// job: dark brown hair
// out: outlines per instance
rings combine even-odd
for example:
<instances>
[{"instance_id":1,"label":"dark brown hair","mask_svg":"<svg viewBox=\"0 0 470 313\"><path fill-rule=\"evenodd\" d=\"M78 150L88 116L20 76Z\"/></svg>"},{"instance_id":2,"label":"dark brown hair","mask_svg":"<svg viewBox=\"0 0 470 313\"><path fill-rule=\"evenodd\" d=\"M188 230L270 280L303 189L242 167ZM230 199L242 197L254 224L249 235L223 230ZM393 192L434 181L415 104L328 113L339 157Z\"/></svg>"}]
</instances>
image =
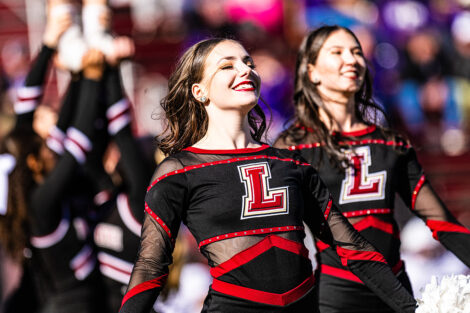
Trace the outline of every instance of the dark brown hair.
<instances>
[{"instance_id":1,"label":"dark brown hair","mask_svg":"<svg viewBox=\"0 0 470 313\"><path fill-rule=\"evenodd\" d=\"M3 139L0 145L0 154L9 153L16 159L16 164L8 179L8 198L7 211L6 215L0 215L0 244L5 250L9 256L16 260L21 261L23 258L23 251L26 246L29 239L27 205L27 192L31 189L34 184L33 175L26 162L27 156L31 154L38 157L40 149L44 142L37 134L30 130L24 129L15 129Z\"/></svg>"},{"instance_id":2,"label":"dark brown hair","mask_svg":"<svg viewBox=\"0 0 470 313\"><path fill-rule=\"evenodd\" d=\"M208 126L208 116L204 104L198 101L193 97L191 89L193 84L201 82L203 78L204 67L206 59L215 46L224 41L233 41L239 43L231 39L219 38L214 38L201 41L195 44L188 49L179 60L174 71L171 75L168 82L168 95L162 99L161 104L166 116L166 125L164 133L160 138L159 148L166 154L173 154L196 143L206 134ZM260 141L266 129L266 120L265 115L258 103L248 114L248 121L252 130L251 135L256 141Z\"/></svg>"},{"instance_id":3,"label":"dark brown hair","mask_svg":"<svg viewBox=\"0 0 470 313\"><path fill-rule=\"evenodd\" d=\"M308 129L313 129L315 138L324 144L324 149L335 164L342 168L349 163L347 158L341 150L335 135L331 132L320 118L319 109L320 107L324 110L331 121L333 118L331 114L324 106L315 84L310 79L308 73L308 64L315 64L320 51L324 43L331 34L337 31L342 30L351 35L356 41L360 47L359 40L352 31L347 28L336 25L330 26L322 26L310 32L304 39L299 50L297 58L295 77L294 102L295 110L294 122L280 137L284 139L289 137L295 140L300 140L299 136L306 136L305 132L299 135L298 126ZM355 95L355 115L362 122L366 124L377 124L380 117L387 118L382 108L374 102L372 95L373 91L372 86L372 81L369 69L367 67L363 84Z\"/></svg>"}]
</instances>

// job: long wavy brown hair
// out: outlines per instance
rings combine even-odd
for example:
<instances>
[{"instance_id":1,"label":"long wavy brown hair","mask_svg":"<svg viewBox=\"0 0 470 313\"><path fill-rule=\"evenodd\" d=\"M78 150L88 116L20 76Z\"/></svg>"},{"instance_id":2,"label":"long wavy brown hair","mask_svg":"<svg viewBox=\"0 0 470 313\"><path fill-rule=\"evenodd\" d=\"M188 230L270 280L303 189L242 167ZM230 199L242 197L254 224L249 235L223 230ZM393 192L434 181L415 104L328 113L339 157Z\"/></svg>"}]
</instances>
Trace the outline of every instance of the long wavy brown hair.
<instances>
[{"instance_id":1,"label":"long wavy brown hair","mask_svg":"<svg viewBox=\"0 0 470 313\"><path fill-rule=\"evenodd\" d=\"M22 261L24 248L26 247L29 239L29 224L27 210L27 191L31 189L34 184L33 175L26 162L27 156L31 154L38 157L40 149L44 142L37 134L30 130L26 129L15 129L6 136L0 144L0 154L8 153L15 157L16 161L15 167L8 177L9 186L8 191L8 202L6 215L0 215L0 244L9 256L18 261Z\"/></svg>"},{"instance_id":2,"label":"long wavy brown hair","mask_svg":"<svg viewBox=\"0 0 470 313\"><path fill-rule=\"evenodd\" d=\"M191 146L203 138L207 131L208 125L208 116L204 104L198 101L193 97L191 89L193 84L202 82L206 58L215 47L215 46L224 41L233 41L239 43L233 39L218 38L214 38L201 41L195 44L188 49L179 60L174 71L171 75L168 82L168 95L162 99L161 105L165 113L166 121L165 132L157 139L160 139L159 146L163 153L167 155L176 153L187 147ZM259 104L258 104L248 113L248 121L250 126L253 139L259 142L267 128L266 119L265 115Z\"/></svg>"},{"instance_id":3,"label":"long wavy brown hair","mask_svg":"<svg viewBox=\"0 0 470 313\"><path fill-rule=\"evenodd\" d=\"M347 28L336 25L330 26L322 26L312 31L304 38L299 50L297 57L295 79L294 99L295 113L291 126L279 137L283 139L291 138L295 141L300 141L307 135L306 132L298 132L299 126L308 129L313 129L315 138L324 144L323 148L328 154L330 161L341 168L347 167L349 163L347 157L341 150L337 137L325 124L320 118L319 108L323 108L331 122L333 119L332 115L325 106L324 106L316 86L310 79L308 73L308 64L315 64L323 44L332 33L341 30L345 31L353 37L361 48L359 40L353 32ZM379 124L379 120L387 117L383 110L373 99L373 91L371 74L367 67L363 84L355 95L355 114L357 119L366 124ZM397 134L390 130L376 125L386 136L395 138Z\"/></svg>"}]
</instances>

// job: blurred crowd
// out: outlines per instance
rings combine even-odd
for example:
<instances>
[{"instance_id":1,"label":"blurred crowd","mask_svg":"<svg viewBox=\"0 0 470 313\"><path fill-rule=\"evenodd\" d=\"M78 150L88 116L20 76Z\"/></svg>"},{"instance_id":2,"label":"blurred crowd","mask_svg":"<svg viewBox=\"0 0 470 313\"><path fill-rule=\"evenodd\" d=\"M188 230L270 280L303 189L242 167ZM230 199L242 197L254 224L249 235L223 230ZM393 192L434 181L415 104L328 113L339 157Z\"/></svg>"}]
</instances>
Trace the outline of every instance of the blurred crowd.
<instances>
[{"instance_id":1,"label":"blurred crowd","mask_svg":"<svg viewBox=\"0 0 470 313\"><path fill-rule=\"evenodd\" d=\"M108 63L120 62L120 73L125 92L132 103L132 132L141 142L153 167L162 159L152 139L163 130L159 101L166 93L167 78L179 54L185 47L210 36L231 37L241 41L250 51L262 80L261 96L271 115L271 124L268 141L273 140L282 131L293 112L292 101L293 76L297 50L303 37L309 29L326 24L338 24L352 29L358 37L373 74L375 100L385 109L384 124L390 123L408 135L415 146L428 154L464 155L470 148L470 0L380 0L376 1L356 0L113 0L107 1L108 10L98 13L99 25L87 30L79 18L82 1L66 0L71 27L75 27L78 35L69 31L65 43L58 44L59 57L54 59L54 68L48 77L43 99L35 113L35 132L46 139L57 120L66 88L75 73L81 70L80 60L88 47L95 47L103 52ZM23 86L32 62L41 45L43 30L52 14L51 3L58 0L42 0L43 20L30 29L29 38L10 37L0 43L0 141L15 125L14 105L17 101L17 89ZM194 244L182 229L183 252L178 259L190 264L192 273L199 273L187 289L172 288L166 295L167 302L156 304L156 309L162 312L193 312L188 308L176 308L183 305L200 306L210 280L206 267L191 251ZM112 173L120 154L114 146L105 155L105 169ZM180 268L173 280L169 279L170 289L189 273L176 261L174 267ZM103 36L92 36L86 43L80 34L93 33L100 27L106 29ZM407 251L421 251L415 242L404 244ZM178 293L183 294L190 304L179 302ZM69 50L67 57L61 59L60 50ZM25 7L30 6L32 1L25 1ZM32 40L31 36L38 36L41 40Z\"/></svg>"},{"instance_id":2,"label":"blurred crowd","mask_svg":"<svg viewBox=\"0 0 470 313\"><path fill-rule=\"evenodd\" d=\"M468 90L470 75L470 37L467 30L470 24L470 14L468 0L433 0L429 1L403 0L398 1L334 0L325 1L317 0L262 0L254 2L245 0L109 0L109 6L118 19L111 25L118 33L131 36L136 45L136 56L131 64L124 67L124 84L135 104L138 134L155 135L162 129L150 116L158 116L158 101L165 93L166 79L180 50L197 41L210 36L235 37L250 49L263 81L262 97L272 110L271 138L275 137L291 114L292 80L297 48L307 30L323 24L339 24L353 29L359 38L374 75L375 98L386 110L388 120L409 135L415 145L428 152L460 155L468 150L470 100ZM3 97L2 112L9 112L7 103L14 101L13 88L21 83L29 64L31 49L34 56L35 47L28 47L24 41L13 39L2 45L2 83ZM57 73L57 88L59 95L64 84L64 75Z\"/></svg>"}]
</instances>

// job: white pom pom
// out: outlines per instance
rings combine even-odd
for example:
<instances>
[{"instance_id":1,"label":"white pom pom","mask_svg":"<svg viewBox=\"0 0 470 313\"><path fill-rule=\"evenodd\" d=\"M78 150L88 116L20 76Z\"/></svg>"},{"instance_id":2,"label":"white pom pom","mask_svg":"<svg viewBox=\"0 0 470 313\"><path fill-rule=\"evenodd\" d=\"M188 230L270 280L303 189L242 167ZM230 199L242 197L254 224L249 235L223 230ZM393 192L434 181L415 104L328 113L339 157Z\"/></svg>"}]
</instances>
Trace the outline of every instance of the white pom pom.
<instances>
[{"instance_id":1,"label":"white pom pom","mask_svg":"<svg viewBox=\"0 0 470 313\"><path fill-rule=\"evenodd\" d=\"M417 299L418 307L415 313L463 313L470 312L470 276L460 275L453 275L451 276L446 276L442 278L440 284L436 276L431 276L431 282L425 286L424 290L421 290L422 294L422 299Z\"/></svg>"}]
</instances>

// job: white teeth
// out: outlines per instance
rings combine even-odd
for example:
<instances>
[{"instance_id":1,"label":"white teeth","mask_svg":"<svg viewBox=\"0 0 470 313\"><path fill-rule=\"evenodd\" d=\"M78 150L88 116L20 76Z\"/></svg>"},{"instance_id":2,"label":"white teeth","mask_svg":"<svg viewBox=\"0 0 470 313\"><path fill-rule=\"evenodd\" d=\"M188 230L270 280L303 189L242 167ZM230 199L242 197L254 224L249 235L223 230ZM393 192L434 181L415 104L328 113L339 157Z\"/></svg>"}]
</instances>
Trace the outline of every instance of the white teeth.
<instances>
[{"instance_id":1,"label":"white teeth","mask_svg":"<svg viewBox=\"0 0 470 313\"><path fill-rule=\"evenodd\" d=\"M244 89L254 88L254 85L251 83L247 83L239 85L235 88L235 90Z\"/></svg>"}]
</instances>

